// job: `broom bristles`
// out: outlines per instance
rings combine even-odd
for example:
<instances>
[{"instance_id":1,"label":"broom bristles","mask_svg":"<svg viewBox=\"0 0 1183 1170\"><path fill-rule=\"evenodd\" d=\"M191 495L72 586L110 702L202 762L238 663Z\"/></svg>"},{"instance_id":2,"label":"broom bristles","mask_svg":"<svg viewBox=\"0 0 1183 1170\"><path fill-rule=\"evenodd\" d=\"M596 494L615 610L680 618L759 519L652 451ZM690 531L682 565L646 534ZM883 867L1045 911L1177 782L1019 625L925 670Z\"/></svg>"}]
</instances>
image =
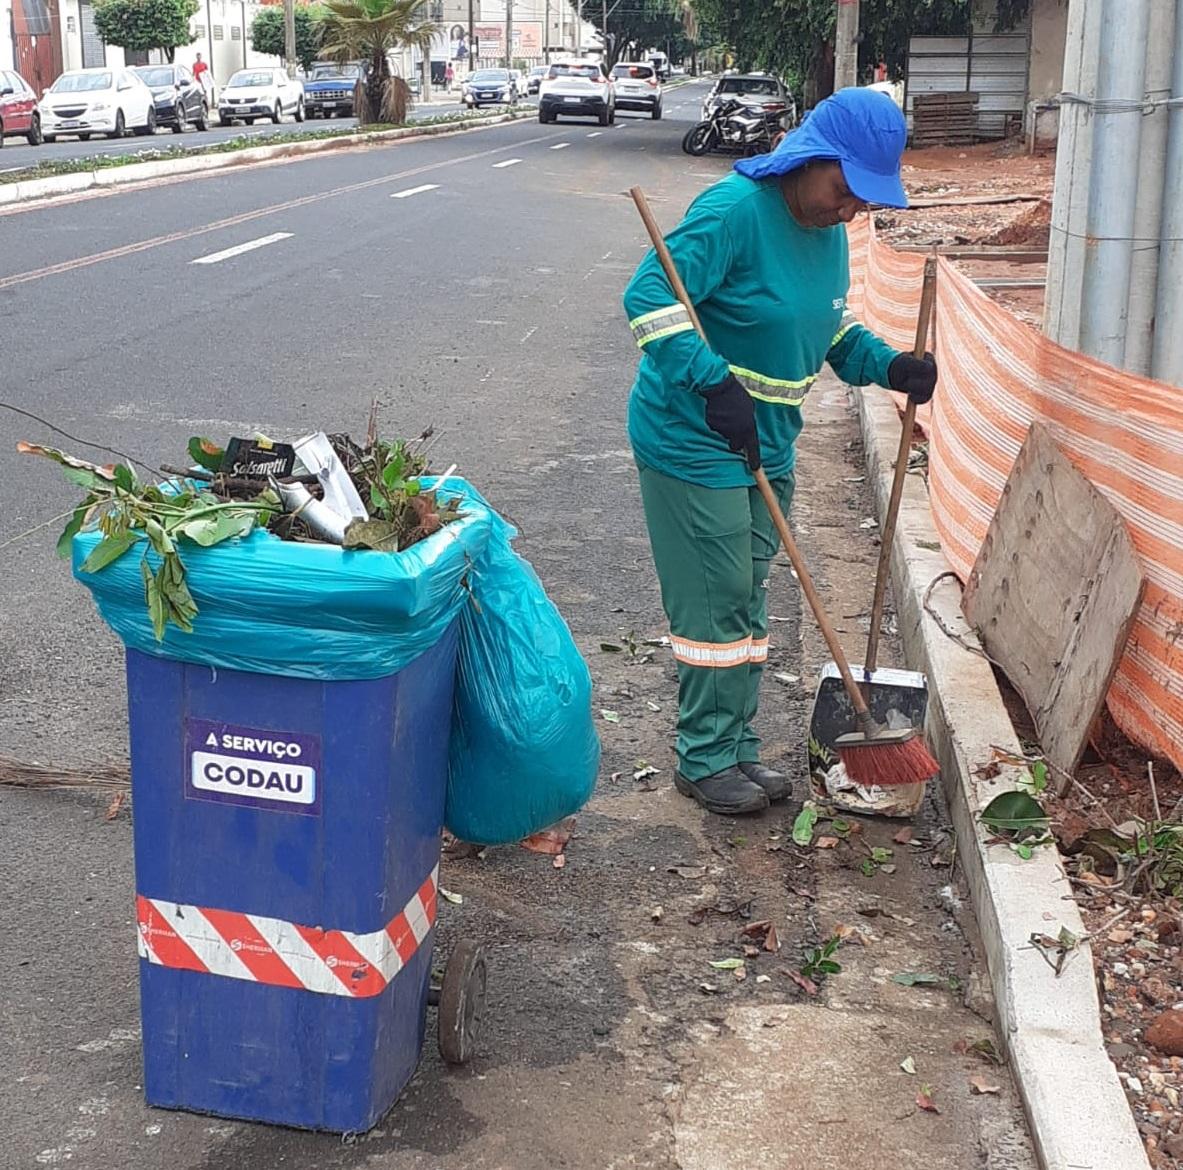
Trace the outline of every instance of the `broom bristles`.
<instances>
[{"instance_id":1,"label":"broom bristles","mask_svg":"<svg viewBox=\"0 0 1183 1170\"><path fill-rule=\"evenodd\" d=\"M916 735L901 743L878 743L873 738L861 743L837 744L837 751L849 779L863 787L890 787L923 783L939 774L939 765L920 736Z\"/></svg>"}]
</instances>

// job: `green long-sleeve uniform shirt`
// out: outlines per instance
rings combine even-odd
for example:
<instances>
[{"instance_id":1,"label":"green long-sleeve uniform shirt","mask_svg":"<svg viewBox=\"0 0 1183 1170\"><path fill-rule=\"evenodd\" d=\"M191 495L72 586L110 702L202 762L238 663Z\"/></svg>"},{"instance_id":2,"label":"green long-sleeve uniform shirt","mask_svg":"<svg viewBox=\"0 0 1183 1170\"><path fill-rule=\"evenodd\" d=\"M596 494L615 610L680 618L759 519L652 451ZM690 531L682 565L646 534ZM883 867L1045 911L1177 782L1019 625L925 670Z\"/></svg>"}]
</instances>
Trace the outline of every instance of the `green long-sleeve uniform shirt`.
<instances>
[{"instance_id":1,"label":"green long-sleeve uniform shirt","mask_svg":"<svg viewBox=\"0 0 1183 1170\"><path fill-rule=\"evenodd\" d=\"M623 297L631 328L643 354L629 404L629 432L636 456L646 465L669 476L710 487L748 486L753 482L745 464L706 423L703 391L733 372L754 398L764 468L774 481L792 471L804 397L826 360L848 384L887 383L887 367L898 352L862 326L845 310L850 275L845 227L802 228L791 215L776 182L756 182L734 172L696 198L681 224L666 238L669 249L711 344L705 344L696 334L652 250L638 268Z\"/></svg>"}]
</instances>

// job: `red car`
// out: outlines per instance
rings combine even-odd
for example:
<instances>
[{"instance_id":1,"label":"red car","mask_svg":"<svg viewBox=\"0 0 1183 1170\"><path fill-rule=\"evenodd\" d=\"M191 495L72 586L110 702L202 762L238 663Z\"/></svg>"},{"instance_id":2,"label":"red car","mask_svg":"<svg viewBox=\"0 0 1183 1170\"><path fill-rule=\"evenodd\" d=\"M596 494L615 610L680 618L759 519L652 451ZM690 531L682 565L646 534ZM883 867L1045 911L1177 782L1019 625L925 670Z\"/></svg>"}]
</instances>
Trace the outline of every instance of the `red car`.
<instances>
[{"instance_id":1,"label":"red car","mask_svg":"<svg viewBox=\"0 0 1183 1170\"><path fill-rule=\"evenodd\" d=\"M40 121L35 93L19 74L11 71L0 71L0 147L6 135L20 135L25 137L30 145L40 145L42 141Z\"/></svg>"}]
</instances>

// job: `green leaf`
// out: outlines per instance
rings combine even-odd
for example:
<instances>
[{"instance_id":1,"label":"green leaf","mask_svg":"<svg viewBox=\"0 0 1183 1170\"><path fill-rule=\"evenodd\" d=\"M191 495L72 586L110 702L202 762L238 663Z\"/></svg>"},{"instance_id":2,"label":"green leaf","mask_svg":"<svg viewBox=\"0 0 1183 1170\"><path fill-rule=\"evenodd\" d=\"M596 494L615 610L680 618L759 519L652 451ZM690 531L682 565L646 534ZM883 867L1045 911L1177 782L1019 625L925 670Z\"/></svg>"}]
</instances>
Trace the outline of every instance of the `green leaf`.
<instances>
[{"instance_id":1,"label":"green leaf","mask_svg":"<svg viewBox=\"0 0 1183 1170\"><path fill-rule=\"evenodd\" d=\"M600 651L608 653L619 653L623 651L623 647L614 643L602 642L600 645Z\"/></svg>"},{"instance_id":2,"label":"green leaf","mask_svg":"<svg viewBox=\"0 0 1183 1170\"><path fill-rule=\"evenodd\" d=\"M156 641L163 640L168 618L167 608L146 555L140 562L141 574L144 584L146 602Z\"/></svg>"},{"instance_id":3,"label":"green leaf","mask_svg":"<svg viewBox=\"0 0 1183 1170\"><path fill-rule=\"evenodd\" d=\"M893 852L890 848L880 847L874 847L871 851L871 856L870 860L877 865L881 865L885 864L891 859Z\"/></svg>"},{"instance_id":4,"label":"green leaf","mask_svg":"<svg viewBox=\"0 0 1183 1170\"><path fill-rule=\"evenodd\" d=\"M145 522L145 531L152 549L163 557L174 551L175 547L172 540L159 521L150 516Z\"/></svg>"},{"instance_id":5,"label":"green leaf","mask_svg":"<svg viewBox=\"0 0 1183 1170\"><path fill-rule=\"evenodd\" d=\"M841 972L842 968L840 964L832 960L824 959L817 964L817 970L825 974L836 974Z\"/></svg>"},{"instance_id":6,"label":"green leaf","mask_svg":"<svg viewBox=\"0 0 1183 1170\"><path fill-rule=\"evenodd\" d=\"M202 437L191 437L188 443L188 455L193 462L207 471L216 472L220 471L225 451L210 440Z\"/></svg>"},{"instance_id":7,"label":"green leaf","mask_svg":"<svg viewBox=\"0 0 1183 1170\"><path fill-rule=\"evenodd\" d=\"M719 970L735 970L744 966L744 959L732 957L718 960L709 961L709 965L713 968Z\"/></svg>"},{"instance_id":8,"label":"green leaf","mask_svg":"<svg viewBox=\"0 0 1183 1170\"><path fill-rule=\"evenodd\" d=\"M59 449L18 440L17 453L38 455L49 459L59 464L65 476L70 482L89 490L110 490L113 481L111 471L66 453Z\"/></svg>"},{"instance_id":9,"label":"green leaf","mask_svg":"<svg viewBox=\"0 0 1183 1170\"><path fill-rule=\"evenodd\" d=\"M620 714L614 710L606 709L601 709L600 715L605 721L616 724L620 723Z\"/></svg>"},{"instance_id":10,"label":"green leaf","mask_svg":"<svg viewBox=\"0 0 1183 1170\"><path fill-rule=\"evenodd\" d=\"M794 822L792 833L792 839L797 846L806 847L810 845L818 817L818 806L812 801L806 801Z\"/></svg>"},{"instance_id":11,"label":"green leaf","mask_svg":"<svg viewBox=\"0 0 1183 1170\"><path fill-rule=\"evenodd\" d=\"M256 525L255 514L230 510L224 510L180 524L175 532L203 547L210 547L231 538L248 535Z\"/></svg>"},{"instance_id":12,"label":"green leaf","mask_svg":"<svg viewBox=\"0 0 1183 1170\"><path fill-rule=\"evenodd\" d=\"M863 860L860 866L861 873L866 877L873 877L876 871L876 865L868 858Z\"/></svg>"},{"instance_id":13,"label":"green leaf","mask_svg":"<svg viewBox=\"0 0 1183 1170\"><path fill-rule=\"evenodd\" d=\"M1041 834L1050 824L1048 815L1041 805L1027 792L1019 789L999 794L980 812L980 821L992 832L1001 836L1015 837L1037 831Z\"/></svg>"},{"instance_id":14,"label":"green leaf","mask_svg":"<svg viewBox=\"0 0 1183 1170\"><path fill-rule=\"evenodd\" d=\"M56 547L57 555L64 559L69 558L71 554L73 537L81 530L91 506L87 504L83 504L76 509L58 539Z\"/></svg>"},{"instance_id":15,"label":"green leaf","mask_svg":"<svg viewBox=\"0 0 1183 1170\"><path fill-rule=\"evenodd\" d=\"M80 567L82 572L98 572L126 553L137 541L136 534L123 529L106 537L93 548Z\"/></svg>"},{"instance_id":16,"label":"green leaf","mask_svg":"<svg viewBox=\"0 0 1183 1170\"><path fill-rule=\"evenodd\" d=\"M115 483L117 487L124 491L131 492L135 489L136 480L130 468L125 464L120 463L115 465L113 474Z\"/></svg>"},{"instance_id":17,"label":"green leaf","mask_svg":"<svg viewBox=\"0 0 1183 1170\"><path fill-rule=\"evenodd\" d=\"M849 836L852 827L850 823L844 819L840 818L835 818L831 823L831 828L834 834L844 838Z\"/></svg>"},{"instance_id":18,"label":"green leaf","mask_svg":"<svg viewBox=\"0 0 1183 1170\"><path fill-rule=\"evenodd\" d=\"M1020 842L1016 843L1011 843L1010 847L1022 860L1031 860L1034 851L1031 846L1025 843Z\"/></svg>"},{"instance_id":19,"label":"green leaf","mask_svg":"<svg viewBox=\"0 0 1183 1170\"><path fill-rule=\"evenodd\" d=\"M1049 771L1048 766L1044 760L1038 760L1032 766L1030 770L1033 790L1037 795L1041 793L1047 788Z\"/></svg>"},{"instance_id":20,"label":"green leaf","mask_svg":"<svg viewBox=\"0 0 1183 1170\"><path fill-rule=\"evenodd\" d=\"M403 491L409 497L420 495L422 488L419 480L413 478L405 481Z\"/></svg>"},{"instance_id":21,"label":"green leaf","mask_svg":"<svg viewBox=\"0 0 1183 1170\"><path fill-rule=\"evenodd\" d=\"M399 531L397 526L391 522L383 519L365 520L356 519L352 521L346 529L343 543L345 548L350 549L362 548L386 552L398 552Z\"/></svg>"}]
</instances>

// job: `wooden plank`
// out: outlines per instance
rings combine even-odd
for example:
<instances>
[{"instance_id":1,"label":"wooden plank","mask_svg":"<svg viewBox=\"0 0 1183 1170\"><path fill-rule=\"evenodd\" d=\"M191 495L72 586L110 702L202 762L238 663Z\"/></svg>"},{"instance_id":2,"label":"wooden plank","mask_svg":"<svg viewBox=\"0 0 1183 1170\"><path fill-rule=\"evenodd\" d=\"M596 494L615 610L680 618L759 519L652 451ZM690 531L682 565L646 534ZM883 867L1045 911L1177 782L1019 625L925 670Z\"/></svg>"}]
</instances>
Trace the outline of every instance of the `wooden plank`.
<instances>
[{"instance_id":1,"label":"wooden plank","mask_svg":"<svg viewBox=\"0 0 1183 1170\"><path fill-rule=\"evenodd\" d=\"M950 259L1002 261L1021 264L1047 263L1049 251L1003 246L994 247L986 245L973 246L941 245L936 250L940 255ZM896 251L929 254L933 252L933 246L929 244L911 243L907 244L893 243L892 246Z\"/></svg>"},{"instance_id":2,"label":"wooden plank","mask_svg":"<svg viewBox=\"0 0 1183 1170\"><path fill-rule=\"evenodd\" d=\"M1100 711L1138 609L1145 583L1130 537L1119 514L1057 448L1043 425L1033 424L1015 463L964 592L963 607L968 621L977 631L988 654L1003 670L1024 699L1033 718L1045 757L1062 773L1072 773L1080 761L1093 722Z\"/></svg>"}]
</instances>

